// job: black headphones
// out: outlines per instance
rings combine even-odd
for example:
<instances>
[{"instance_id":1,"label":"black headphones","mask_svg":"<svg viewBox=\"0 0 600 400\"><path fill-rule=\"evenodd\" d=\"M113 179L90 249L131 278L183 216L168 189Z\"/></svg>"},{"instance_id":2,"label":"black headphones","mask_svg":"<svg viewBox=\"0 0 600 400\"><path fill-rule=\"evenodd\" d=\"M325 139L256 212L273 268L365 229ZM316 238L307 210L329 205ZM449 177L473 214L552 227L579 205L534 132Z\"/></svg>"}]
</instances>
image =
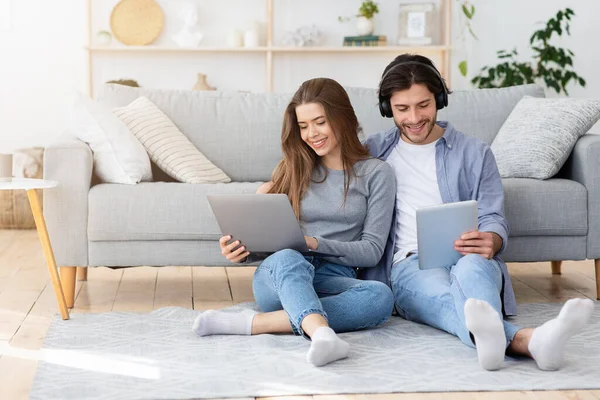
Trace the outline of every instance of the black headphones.
<instances>
[{"instance_id":1,"label":"black headphones","mask_svg":"<svg viewBox=\"0 0 600 400\"><path fill-rule=\"evenodd\" d=\"M438 111L448 105L448 90L443 79L437 69L427 64L417 61L407 61L403 62L400 62L394 65L385 73L381 79L380 87L387 75L392 71L401 65L407 65L411 64L423 66L433 71L438 78L442 86L442 91L434 95L435 96L436 107ZM390 104L390 97L384 97L379 94L379 106L380 112L383 117L392 118L393 116L392 108Z\"/></svg>"}]
</instances>

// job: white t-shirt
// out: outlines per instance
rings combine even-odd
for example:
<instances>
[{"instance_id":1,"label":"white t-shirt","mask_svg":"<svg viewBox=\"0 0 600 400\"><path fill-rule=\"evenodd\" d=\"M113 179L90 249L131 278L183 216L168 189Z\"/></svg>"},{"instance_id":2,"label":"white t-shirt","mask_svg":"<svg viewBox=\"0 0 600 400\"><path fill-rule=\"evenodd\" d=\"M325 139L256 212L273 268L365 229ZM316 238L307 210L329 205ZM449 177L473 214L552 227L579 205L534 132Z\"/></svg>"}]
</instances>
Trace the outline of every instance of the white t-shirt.
<instances>
[{"instance_id":1,"label":"white t-shirt","mask_svg":"<svg viewBox=\"0 0 600 400\"><path fill-rule=\"evenodd\" d=\"M437 141L424 145L418 145L407 143L400 139L398 143L386 161L394 168L397 183L396 204L396 211L395 244L393 264L403 260L409 252L417 252L417 246L416 209L423 207L439 205L443 203L437 181L435 154Z\"/></svg>"}]
</instances>

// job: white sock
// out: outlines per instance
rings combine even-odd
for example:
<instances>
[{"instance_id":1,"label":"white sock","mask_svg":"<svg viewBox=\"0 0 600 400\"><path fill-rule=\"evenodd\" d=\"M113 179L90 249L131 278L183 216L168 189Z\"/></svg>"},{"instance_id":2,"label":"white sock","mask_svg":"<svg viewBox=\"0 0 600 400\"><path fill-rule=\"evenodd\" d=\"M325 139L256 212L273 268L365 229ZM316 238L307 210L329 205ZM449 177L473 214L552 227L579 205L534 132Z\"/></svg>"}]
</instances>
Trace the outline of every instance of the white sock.
<instances>
[{"instance_id":1,"label":"white sock","mask_svg":"<svg viewBox=\"0 0 600 400\"><path fill-rule=\"evenodd\" d=\"M203 312L195 319L192 330L199 336L205 336L219 334L242 335L251 335L252 331L252 322L254 317L257 313L252 310L246 309L239 312L225 312L217 310L208 310Z\"/></svg>"},{"instance_id":2,"label":"white sock","mask_svg":"<svg viewBox=\"0 0 600 400\"><path fill-rule=\"evenodd\" d=\"M580 331L590 318L594 308L594 303L589 299L569 299L562 308L557 318L548 321L533 331L528 348L537 364L540 369L549 371L558 370L563 363L565 346L570 337Z\"/></svg>"},{"instance_id":3,"label":"white sock","mask_svg":"<svg viewBox=\"0 0 600 400\"><path fill-rule=\"evenodd\" d=\"M340 339L330 327L319 327L314 332L311 338L312 342L307 355L307 360L312 364L319 367L338 360L348 357L350 346L348 343Z\"/></svg>"},{"instance_id":4,"label":"white sock","mask_svg":"<svg viewBox=\"0 0 600 400\"><path fill-rule=\"evenodd\" d=\"M485 301L468 298L464 307L466 325L469 330L474 336L479 362L482 367L487 370L496 370L502 367L506 349L506 336L504 330L503 323L498 313L490 304Z\"/></svg>"}]
</instances>

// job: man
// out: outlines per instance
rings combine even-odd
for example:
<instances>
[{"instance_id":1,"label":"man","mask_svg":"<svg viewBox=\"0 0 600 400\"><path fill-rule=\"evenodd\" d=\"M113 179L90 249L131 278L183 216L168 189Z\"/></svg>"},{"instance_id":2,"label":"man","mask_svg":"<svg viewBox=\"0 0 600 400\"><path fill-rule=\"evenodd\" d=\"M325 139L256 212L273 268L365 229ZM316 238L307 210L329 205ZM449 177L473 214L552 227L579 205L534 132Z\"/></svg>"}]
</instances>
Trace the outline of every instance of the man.
<instances>
[{"instance_id":1,"label":"man","mask_svg":"<svg viewBox=\"0 0 600 400\"><path fill-rule=\"evenodd\" d=\"M593 302L588 299L572 299L565 304L558 317L535 329L522 329L504 320L503 316L516 315L516 302L506 264L497 256L507 247L508 227L503 210L503 187L493 154L486 144L455 130L449 122L437 121L437 111L448 104L448 91L444 81L432 62L427 57L405 54L399 56L384 69L379 89L380 110L383 116L393 118L395 125L393 129L370 136L366 142L372 155L387 161L396 171L397 189L396 204L392 227L384 255L377 268L364 268L362 278L384 281L392 287L397 312L406 319L430 325L459 337L467 346L476 347L480 365L489 371L502 367L506 351L533 358L541 370L556 370L562 365L566 341L584 326L593 311ZM464 233L455 243L455 249L464 256L454 265L444 268L421 270L418 265L415 209L466 200L478 200L478 230Z\"/></svg>"}]
</instances>

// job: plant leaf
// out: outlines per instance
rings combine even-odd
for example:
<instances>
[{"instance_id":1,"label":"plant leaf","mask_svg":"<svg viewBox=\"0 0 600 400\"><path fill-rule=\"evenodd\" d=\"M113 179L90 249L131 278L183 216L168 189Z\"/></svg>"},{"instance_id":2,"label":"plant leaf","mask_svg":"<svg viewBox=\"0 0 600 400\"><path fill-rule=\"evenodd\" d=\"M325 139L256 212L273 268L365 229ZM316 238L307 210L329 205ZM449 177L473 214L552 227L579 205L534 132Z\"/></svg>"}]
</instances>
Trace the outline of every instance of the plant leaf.
<instances>
[{"instance_id":1,"label":"plant leaf","mask_svg":"<svg viewBox=\"0 0 600 400\"><path fill-rule=\"evenodd\" d=\"M469 19L472 19L472 15L468 8L467 8L465 4L463 4L462 7L463 14Z\"/></svg>"},{"instance_id":2,"label":"plant leaf","mask_svg":"<svg viewBox=\"0 0 600 400\"><path fill-rule=\"evenodd\" d=\"M466 77L467 75L468 70L467 66L467 62L465 59L458 64L459 70L462 76Z\"/></svg>"}]
</instances>

